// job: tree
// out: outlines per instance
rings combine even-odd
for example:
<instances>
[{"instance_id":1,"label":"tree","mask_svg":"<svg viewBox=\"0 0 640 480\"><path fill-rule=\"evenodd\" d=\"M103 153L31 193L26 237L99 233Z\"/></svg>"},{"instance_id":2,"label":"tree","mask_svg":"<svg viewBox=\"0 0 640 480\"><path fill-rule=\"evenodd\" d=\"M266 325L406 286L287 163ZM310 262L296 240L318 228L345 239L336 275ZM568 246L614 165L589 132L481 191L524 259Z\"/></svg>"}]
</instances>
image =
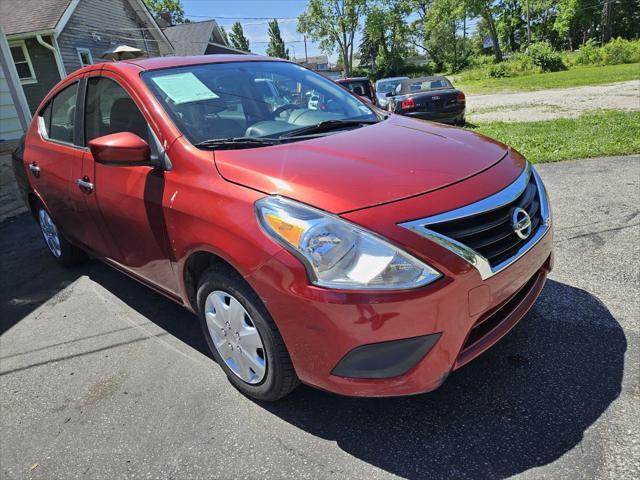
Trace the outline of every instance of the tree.
<instances>
[{"instance_id":1,"label":"tree","mask_svg":"<svg viewBox=\"0 0 640 480\"><path fill-rule=\"evenodd\" d=\"M500 0L498 4L497 23L498 36L501 43L512 52L519 51L525 31L526 23L524 16L523 5L521 0Z\"/></svg>"},{"instance_id":2,"label":"tree","mask_svg":"<svg viewBox=\"0 0 640 480\"><path fill-rule=\"evenodd\" d=\"M285 59L289 59L289 50L285 49L285 45L281 37L281 34L277 20L273 18L273 20L269 22L268 27L269 43L266 50L266 53L268 56L281 58Z\"/></svg>"},{"instance_id":3,"label":"tree","mask_svg":"<svg viewBox=\"0 0 640 480\"><path fill-rule=\"evenodd\" d=\"M226 45L230 45L230 43L228 35L226 31L223 26L220 26L220 31L222 36L224 40Z\"/></svg>"},{"instance_id":4,"label":"tree","mask_svg":"<svg viewBox=\"0 0 640 480\"><path fill-rule=\"evenodd\" d=\"M364 23L363 36L360 46L360 61L370 66L382 76L397 75L405 64L405 59L408 55L407 41L409 29L409 25L405 22L405 18L411 13L410 4L407 0L379 0L375 2L370 2L366 12L366 19Z\"/></svg>"},{"instance_id":5,"label":"tree","mask_svg":"<svg viewBox=\"0 0 640 480\"><path fill-rule=\"evenodd\" d=\"M492 42L492 47L496 61L498 62L502 61L503 56L499 41L498 33L496 25L495 13L496 7L493 0L468 0L467 2L471 13L481 17L485 24Z\"/></svg>"},{"instance_id":6,"label":"tree","mask_svg":"<svg viewBox=\"0 0 640 480\"><path fill-rule=\"evenodd\" d=\"M320 42L320 48L327 54L333 53L337 49L339 54L343 61L345 74L350 75L352 70L354 41L355 35L359 28L362 15L366 6L366 0L310 0L307 6L307 10L298 17L298 29L299 33L307 34L313 40Z\"/></svg>"},{"instance_id":7,"label":"tree","mask_svg":"<svg viewBox=\"0 0 640 480\"><path fill-rule=\"evenodd\" d=\"M239 22L235 22L232 26L230 31L228 35L232 47L243 51L250 52L250 46L249 41L244 35L242 26Z\"/></svg>"},{"instance_id":8,"label":"tree","mask_svg":"<svg viewBox=\"0 0 640 480\"><path fill-rule=\"evenodd\" d=\"M191 22L185 17L183 8L180 0L144 0L145 5L151 12L154 17L159 17L163 14L169 14L171 19L171 23L176 24Z\"/></svg>"}]
</instances>

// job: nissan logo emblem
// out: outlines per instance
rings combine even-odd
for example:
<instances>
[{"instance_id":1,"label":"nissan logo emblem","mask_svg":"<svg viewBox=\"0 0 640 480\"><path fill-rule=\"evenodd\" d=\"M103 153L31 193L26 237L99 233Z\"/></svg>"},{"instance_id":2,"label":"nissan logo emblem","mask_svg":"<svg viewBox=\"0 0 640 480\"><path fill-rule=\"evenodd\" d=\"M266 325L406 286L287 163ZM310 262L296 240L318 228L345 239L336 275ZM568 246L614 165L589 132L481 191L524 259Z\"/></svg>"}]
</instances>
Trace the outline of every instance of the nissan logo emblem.
<instances>
[{"instance_id":1,"label":"nissan logo emblem","mask_svg":"<svg viewBox=\"0 0 640 480\"><path fill-rule=\"evenodd\" d=\"M522 239L526 239L530 236L532 227L531 219L528 213L523 209L518 207L513 209L511 220L512 229L517 236Z\"/></svg>"}]
</instances>

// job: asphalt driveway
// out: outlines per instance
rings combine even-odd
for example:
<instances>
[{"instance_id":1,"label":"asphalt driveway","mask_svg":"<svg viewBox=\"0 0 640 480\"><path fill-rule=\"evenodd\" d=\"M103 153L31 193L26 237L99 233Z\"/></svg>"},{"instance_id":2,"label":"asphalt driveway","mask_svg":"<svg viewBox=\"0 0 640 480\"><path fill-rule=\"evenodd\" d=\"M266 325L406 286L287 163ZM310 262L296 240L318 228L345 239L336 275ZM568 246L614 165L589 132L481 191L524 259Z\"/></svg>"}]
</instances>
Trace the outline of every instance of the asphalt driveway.
<instances>
[{"instance_id":1,"label":"asphalt driveway","mask_svg":"<svg viewBox=\"0 0 640 480\"><path fill-rule=\"evenodd\" d=\"M58 267L46 252L34 222L25 215L0 226L0 426L0 476L4 478L363 478L499 478L516 475L522 478L640 478L640 384L639 380L640 256L640 156L558 163L539 167L553 200L556 228L556 266L539 302L511 334L472 364L451 375L444 387L430 394L398 399L349 399L303 387L277 404L258 404L236 393L207 355L196 318L178 306L97 261L68 271Z\"/></svg>"}]
</instances>

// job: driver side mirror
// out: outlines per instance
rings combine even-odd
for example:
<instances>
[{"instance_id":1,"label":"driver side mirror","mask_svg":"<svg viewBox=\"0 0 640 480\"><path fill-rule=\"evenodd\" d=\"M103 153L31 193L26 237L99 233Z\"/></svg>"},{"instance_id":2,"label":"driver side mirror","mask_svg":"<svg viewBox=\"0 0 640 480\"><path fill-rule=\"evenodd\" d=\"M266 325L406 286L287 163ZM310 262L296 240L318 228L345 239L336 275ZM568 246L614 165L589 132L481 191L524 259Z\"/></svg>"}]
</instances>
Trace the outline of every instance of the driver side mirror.
<instances>
[{"instance_id":1,"label":"driver side mirror","mask_svg":"<svg viewBox=\"0 0 640 480\"><path fill-rule=\"evenodd\" d=\"M151 153L150 148L147 142L138 136L130 132L119 132L92 139L89 143L89 148L96 162L107 165L120 166L146 166L157 167L159 163L151 158Z\"/></svg>"},{"instance_id":2,"label":"driver side mirror","mask_svg":"<svg viewBox=\"0 0 640 480\"><path fill-rule=\"evenodd\" d=\"M392 97L393 95L393 91L390 91L386 93L385 96L388 97Z\"/></svg>"}]
</instances>

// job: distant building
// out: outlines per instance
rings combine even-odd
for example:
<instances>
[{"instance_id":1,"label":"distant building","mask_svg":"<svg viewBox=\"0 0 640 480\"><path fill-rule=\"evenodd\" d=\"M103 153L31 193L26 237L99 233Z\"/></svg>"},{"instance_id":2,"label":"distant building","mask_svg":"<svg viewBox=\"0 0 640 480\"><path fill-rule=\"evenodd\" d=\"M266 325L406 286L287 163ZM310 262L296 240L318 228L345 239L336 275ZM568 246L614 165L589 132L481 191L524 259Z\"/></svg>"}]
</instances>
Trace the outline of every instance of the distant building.
<instances>
[{"instance_id":1,"label":"distant building","mask_svg":"<svg viewBox=\"0 0 640 480\"><path fill-rule=\"evenodd\" d=\"M332 70L327 55L321 55L317 56L309 56L305 58L294 58L293 60L294 62L318 72L328 72Z\"/></svg>"},{"instance_id":2,"label":"distant building","mask_svg":"<svg viewBox=\"0 0 640 480\"><path fill-rule=\"evenodd\" d=\"M162 29L164 33L174 47L175 55L181 56L219 54L244 54L248 53L229 46L220 28L214 19L206 21L188 23L170 26Z\"/></svg>"}]
</instances>

